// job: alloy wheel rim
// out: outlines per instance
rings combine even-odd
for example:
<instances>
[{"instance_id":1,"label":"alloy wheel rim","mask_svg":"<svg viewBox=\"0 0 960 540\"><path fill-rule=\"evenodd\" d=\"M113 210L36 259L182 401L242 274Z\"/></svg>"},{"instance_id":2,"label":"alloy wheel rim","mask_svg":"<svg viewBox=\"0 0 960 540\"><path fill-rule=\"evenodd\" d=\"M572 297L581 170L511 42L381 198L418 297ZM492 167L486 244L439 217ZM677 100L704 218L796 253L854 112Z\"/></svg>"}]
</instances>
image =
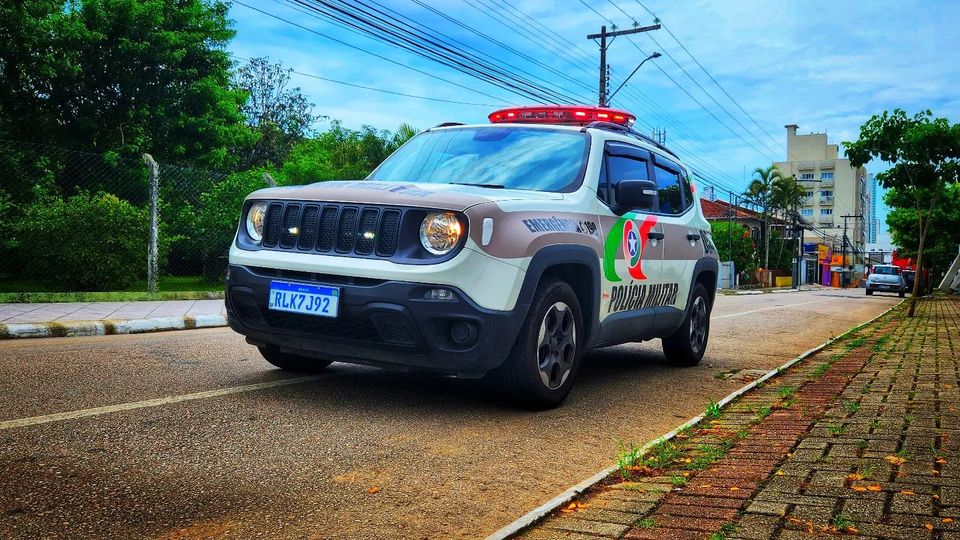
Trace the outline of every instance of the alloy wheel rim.
<instances>
[{"instance_id":1,"label":"alloy wheel rim","mask_svg":"<svg viewBox=\"0 0 960 540\"><path fill-rule=\"evenodd\" d=\"M699 354L703 349L705 345L709 321L705 302L702 296L698 296L694 301L691 314L690 333L690 341L691 347L694 353Z\"/></svg>"},{"instance_id":2,"label":"alloy wheel rim","mask_svg":"<svg viewBox=\"0 0 960 540\"><path fill-rule=\"evenodd\" d=\"M563 302L555 302L546 312L540 326L537 350L537 358L540 378L545 387L552 390L556 389L563 385L572 371L576 350L577 331L573 313L569 306Z\"/></svg>"}]
</instances>

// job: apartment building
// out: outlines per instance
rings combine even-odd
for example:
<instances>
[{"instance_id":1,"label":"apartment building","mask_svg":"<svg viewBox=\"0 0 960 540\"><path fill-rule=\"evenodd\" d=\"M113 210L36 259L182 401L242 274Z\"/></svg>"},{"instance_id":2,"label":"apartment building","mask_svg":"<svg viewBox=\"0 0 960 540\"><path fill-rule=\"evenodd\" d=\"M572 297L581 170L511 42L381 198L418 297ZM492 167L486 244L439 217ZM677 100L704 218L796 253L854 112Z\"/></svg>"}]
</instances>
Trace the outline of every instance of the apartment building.
<instances>
[{"instance_id":1,"label":"apartment building","mask_svg":"<svg viewBox=\"0 0 960 540\"><path fill-rule=\"evenodd\" d=\"M868 173L864 167L856 168L852 167L849 160L840 157L838 145L829 143L826 133L797 134L798 125L786 125L788 161L774 163L784 174L794 176L806 190L806 199L801 211L801 218L814 229L804 231L804 244L823 244L833 249L834 254L840 254L843 245L844 219L840 216L858 216L846 219L847 250L853 262L859 262L857 254L863 254L870 228L871 200L871 188L868 184Z\"/></svg>"}]
</instances>

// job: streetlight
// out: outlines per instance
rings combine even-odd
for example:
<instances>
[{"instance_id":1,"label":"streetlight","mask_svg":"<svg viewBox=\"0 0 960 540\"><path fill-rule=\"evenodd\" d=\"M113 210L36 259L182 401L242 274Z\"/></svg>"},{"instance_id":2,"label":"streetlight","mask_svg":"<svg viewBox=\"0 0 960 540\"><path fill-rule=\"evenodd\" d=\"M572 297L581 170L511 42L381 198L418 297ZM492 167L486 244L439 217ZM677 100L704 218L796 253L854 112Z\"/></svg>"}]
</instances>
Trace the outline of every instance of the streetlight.
<instances>
[{"instance_id":1,"label":"streetlight","mask_svg":"<svg viewBox=\"0 0 960 540\"><path fill-rule=\"evenodd\" d=\"M611 102L613 98L619 91L640 68L646 61L660 57L662 53L654 52L649 56L642 61L631 73L617 88L606 100L607 104Z\"/></svg>"}]
</instances>

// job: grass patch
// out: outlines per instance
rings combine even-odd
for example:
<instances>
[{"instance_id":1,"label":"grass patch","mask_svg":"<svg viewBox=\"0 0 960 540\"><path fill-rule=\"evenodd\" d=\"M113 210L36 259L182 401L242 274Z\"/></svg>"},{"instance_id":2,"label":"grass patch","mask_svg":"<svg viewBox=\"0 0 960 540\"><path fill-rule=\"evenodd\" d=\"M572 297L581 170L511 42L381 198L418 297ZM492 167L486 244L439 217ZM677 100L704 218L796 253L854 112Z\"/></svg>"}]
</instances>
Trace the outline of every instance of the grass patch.
<instances>
[{"instance_id":1,"label":"grass patch","mask_svg":"<svg viewBox=\"0 0 960 540\"><path fill-rule=\"evenodd\" d=\"M695 454L690 463L686 465L686 469L697 470L702 470L708 468L711 464L720 459L732 448L734 442L730 440L725 440L718 444L714 445L701 444L697 446Z\"/></svg>"},{"instance_id":2,"label":"grass patch","mask_svg":"<svg viewBox=\"0 0 960 540\"><path fill-rule=\"evenodd\" d=\"M772 407L768 406L763 406L758 409L755 416L755 422L759 422L763 420L769 416L772 412Z\"/></svg>"},{"instance_id":3,"label":"grass patch","mask_svg":"<svg viewBox=\"0 0 960 540\"><path fill-rule=\"evenodd\" d=\"M828 371L830 367L830 363L820 363L811 373L811 377L819 377L823 375Z\"/></svg>"},{"instance_id":4,"label":"grass patch","mask_svg":"<svg viewBox=\"0 0 960 540\"><path fill-rule=\"evenodd\" d=\"M650 518L645 518L640 520L636 522L637 527L643 529L651 529L656 527L656 523L654 519Z\"/></svg>"},{"instance_id":5,"label":"grass patch","mask_svg":"<svg viewBox=\"0 0 960 540\"><path fill-rule=\"evenodd\" d=\"M850 519L846 516L842 514L835 514L831 520L831 525L837 529L843 531L847 531L855 528L855 523Z\"/></svg>"},{"instance_id":6,"label":"grass patch","mask_svg":"<svg viewBox=\"0 0 960 540\"><path fill-rule=\"evenodd\" d=\"M828 432L833 436L840 436L845 432L846 426L841 424L832 424L827 426Z\"/></svg>"},{"instance_id":7,"label":"grass patch","mask_svg":"<svg viewBox=\"0 0 960 540\"><path fill-rule=\"evenodd\" d=\"M865 344L867 338L863 337L859 337L852 340L847 344L847 349L853 349L861 347Z\"/></svg>"},{"instance_id":8,"label":"grass patch","mask_svg":"<svg viewBox=\"0 0 960 540\"><path fill-rule=\"evenodd\" d=\"M19 280L4 280L0 285L0 303L39 303L62 302L124 302L158 300L188 300L224 298L224 286L222 282L210 283L201 276L163 276L158 279L158 293L152 294L146 292L146 283L137 285L134 290L103 292L85 292L59 291L43 282ZM37 289L43 292L23 292Z\"/></svg>"},{"instance_id":9,"label":"grass patch","mask_svg":"<svg viewBox=\"0 0 960 540\"><path fill-rule=\"evenodd\" d=\"M681 475L675 475L670 478L671 484L676 487L682 487L688 484L688 478Z\"/></svg>"},{"instance_id":10,"label":"grass patch","mask_svg":"<svg viewBox=\"0 0 960 540\"><path fill-rule=\"evenodd\" d=\"M714 420L719 418L721 414L721 410L719 405L716 401L711 400L706 407L704 415L706 419Z\"/></svg>"},{"instance_id":11,"label":"grass patch","mask_svg":"<svg viewBox=\"0 0 960 540\"><path fill-rule=\"evenodd\" d=\"M642 461L643 464L654 469L662 469L674 463L676 459L682 455L682 451L679 445L668 440L663 440L654 445L647 454L643 456Z\"/></svg>"},{"instance_id":12,"label":"grass patch","mask_svg":"<svg viewBox=\"0 0 960 540\"><path fill-rule=\"evenodd\" d=\"M884 335L876 340L875 345L874 343L873 349L876 353L882 351L886 343L890 337L889 335Z\"/></svg>"},{"instance_id":13,"label":"grass patch","mask_svg":"<svg viewBox=\"0 0 960 540\"><path fill-rule=\"evenodd\" d=\"M845 411L849 413L855 413L859 411L860 407L860 403L857 401L848 400L843 402L842 406Z\"/></svg>"},{"instance_id":14,"label":"grass patch","mask_svg":"<svg viewBox=\"0 0 960 540\"><path fill-rule=\"evenodd\" d=\"M791 397L796 393L798 387L789 385L785 385L778 388L777 390L777 394L781 399L785 399Z\"/></svg>"}]
</instances>

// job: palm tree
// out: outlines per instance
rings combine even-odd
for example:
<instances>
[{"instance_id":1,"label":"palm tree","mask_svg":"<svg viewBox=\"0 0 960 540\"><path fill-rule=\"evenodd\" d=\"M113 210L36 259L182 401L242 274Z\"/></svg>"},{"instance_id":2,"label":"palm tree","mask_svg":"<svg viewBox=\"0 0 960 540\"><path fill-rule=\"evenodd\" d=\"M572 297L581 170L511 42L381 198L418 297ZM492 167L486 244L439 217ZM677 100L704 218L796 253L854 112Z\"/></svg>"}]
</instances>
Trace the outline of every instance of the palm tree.
<instances>
[{"instance_id":1,"label":"palm tree","mask_svg":"<svg viewBox=\"0 0 960 540\"><path fill-rule=\"evenodd\" d=\"M406 123L402 123L398 128L394 134L391 141L394 149L398 148L408 140L417 135L418 131L417 129Z\"/></svg>"},{"instance_id":2,"label":"palm tree","mask_svg":"<svg viewBox=\"0 0 960 540\"><path fill-rule=\"evenodd\" d=\"M773 208L776 180L782 177L781 172L774 164L766 168L757 167L754 171L754 177L744 195L749 202L761 208L764 227L763 233L765 246L764 269L768 268L769 262L769 223L770 213Z\"/></svg>"},{"instance_id":3,"label":"palm tree","mask_svg":"<svg viewBox=\"0 0 960 540\"><path fill-rule=\"evenodd\" d=\"M800 208L803 204L806 197L806 189L798 183L794 176L783 176L782 175L775 179L772 188L771 201L771 205L774 210L779 210L781 215L785 222L793 220L795 226L799 221L799 214ZM785 239L781 237L780 249L777 260L779 265L782 255ZM797 241L802 243L802 235L799 235Z\"/></svg>"}]
</instances>

